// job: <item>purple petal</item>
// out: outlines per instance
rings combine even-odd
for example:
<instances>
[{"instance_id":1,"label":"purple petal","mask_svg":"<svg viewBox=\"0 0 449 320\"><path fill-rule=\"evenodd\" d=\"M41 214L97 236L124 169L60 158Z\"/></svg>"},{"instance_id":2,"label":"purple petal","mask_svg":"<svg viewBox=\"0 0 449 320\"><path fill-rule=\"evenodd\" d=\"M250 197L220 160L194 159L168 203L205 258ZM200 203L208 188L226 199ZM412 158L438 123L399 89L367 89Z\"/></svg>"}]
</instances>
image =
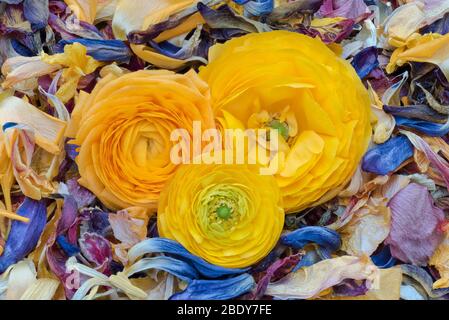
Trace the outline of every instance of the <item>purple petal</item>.
<instances>
[{"instance_id":1,"label":"purple petal","mask_svg":"<svg viewBox=\"0 0 449 320\"><path fill-rule=\"evenodd\" d=\"M100 235L93 233L85 232L79 240L79 243L82 254L91 262L95 264L95 267L101 269L102 273L109 274L110 272L110 264L112 260L112 250L110 242Z\"/></svg>"},{"instance_id":2,"label":"purple petal","mask_svg":"<svg viewBox=\"0 0 449 320\"><path fill-rule=\"evenodd\" d=\"M14 220L11 225L11 229L7 239L3 254L0 257L0 273L2 273L11 265L21 260L33 250L36 246L45 226L47 218L47 212L45 202L44 200L38 201L28 198L26 198L17 211L17 214L26 217L30 219L28 223Z\"/></svg>"},{"instance_id":3,"label":"purple petal","mask_svg":"<svg viewBox=\"0 0 449 320\"><path fill-rule=\"evenodd\" d=\"M76 156L80 153L76 150L80 147L79 146L74 144L66 143L65 146L65 151L66 151L68 156L71 160L75 160Z\"/></svg>"},{"instance_id":4,"label":"purple petal","mask_svg":"<svg viewBox=\"0 0 449 320\"><path fill-rule=\"evenodd\" d=\"M433 199L426 187L412 183L397 193L389 202L388 206L391 210L391 228L390 233L385 243L390 245L390 249L393 256L404 262L422 266L425 266L437 247L443 239L443 234L439 227L445 218L443 210L435 206Z\"/></svg>"},{"instance_id":5,"label":"purple petal","mask_svg":"<svg viewBox=\"0 0 449 320\"><path fill-rule=\"evenodd\" d=\"M101 210L97 208L85 208L81 210L81 216L82 224L86 231L99 234L103 236L107 236L112 230L111 226L109 222L109 213Z\"/></svg>"},{"instance_id":6,"label":"purple petal","mask_svg":"<svg viewBox=\"0 0 449 320\"><path fill-rule=\"evenodd\" d=\"M414 146L417 149L425 153L426 156L430 161L439 171L446 184L447 189L449 190L449 165L446 160L445 160L432 150L430 146L422 138L415 134L407 131L403 131L402 133L407 136L410 141Z\"/></svg>"},{"instance_id":7,"label":"purple petal","mask_svg":"<svg viewBox=\"0 0 449 320\"><path fill-rule=\"evenodd\" d=\"M76 224L78 212L77 204L74 198L70 196L65 196L64 202L60 219L58 222L56 233L58 235L68 233L68 238L69 242L73 244L76 243L77 236L76 233L76 228L73 228Z\"/></svg>"},{"instance_id":8,"label":"purple petal","mask_svg":"<svg viewBox=\"0 0 449 320\"><path fill-rule=\"evenodd\" d=\"M369 75L373 70L379 66L377 47L367 47L355 55L351 63L360 78L363 79Z\"/></svg>"},{"instance_id":9,"label":"purple petal","mask_svg":"<svg viewBox=\"0 0 449 320\"><path fill-rule=\"evenodd\" d=\"M79 38L79 37L89 39L102 39L102 35L100 31L94 26L84 21L76 20L76 17L72 15L65 20L50 12L48 23L51 27L53 31L59 34L63 40L71 40Z\"/></svg>"},{"instance_id":10,"label":"purple petal","mask_svg":"<svg viewBox=\"0 0 449 320\"><path fill-rule=\"evenodd\" d=\"M434 110L426 105L409 105L401 107L397 106L390 106L384 105L383 108L384 111L390 114L404 118L409 118L416 119L433 122L446 122L447 116L439 113Z\"/></svg>"},{"instance_id":11,"label":"purple petal","mask_svg":"<svg viewBox=\"0 0 449 320\"><path fill-rule=\"evenodd\" d=\"M366 284L366 281L362 281L361 285L354 280L352 279L345 279L344 281L339 284L333 287L333 289L334 295L341 296L360 296L366 294L368 290L368 288Z\"/></svg>"},{"instance_id":12,"label":"purple petal","mask_svg":"<svg viewBox=\"0 0 449 320\"><path fill-rule=\"evenodd\" d=\"M260 299L264 294L267 288L267 287L271 280L276 281L278 280L290 272L298 263L301 259L302 254L295 254L276 261L269 267L262 278L257 282L257 286L255 291L251 298L256 299Z\"/></svg>"},{"instance_id":13,"label":"purple petal","mask_svg":"<svg viewBox=\"0 0 449 320\"><path fill-rule=\"evenodd\" d=\"M362 160L362 169L367 172L371 172L380 175L386 175L394 171L406 160L413 156L413 146L405 136L400 135L389 139L386 143L377 145L366 152Z\"/></svg>"},{"instance_id":14,"label":"purple petal","mask_svg":"<svg viewBox=\"0 0 449 320\"><path fill-rule=\"evenodd\" d=\"M356 19L370 11L366 5L363 0L324 0L324 1L318 12L320 16L327 17L343 17L351 19Z\"/></svg>"},{"instance_id":15,"label":"purple petal","mask_svg":"<svg viewBox=\"0 0 449 320\"><path fill-rule=\"evenodd\" d=\"M80 277L75 272L66 272L66 264L68 257L59 249L55 246L48 248L46 254L47 262L51 271L56 275L63 285L66 297L70 300L74 294L79 287L80 283Z\"/></svg>"},{"instance_id":16,"label":"purple petal","mask_svg":"<svg viewBox=\"0 0 449 320\"><path fill-rule=\"evenodd\" d=\"M76 178L74 178L67 181L66 184L68 188L69 194L75 199L78 208L82 208L87 206L91 204L95 199L95 195L92 193L87 189L79 185Z\"/></svg>"}]
</instances>

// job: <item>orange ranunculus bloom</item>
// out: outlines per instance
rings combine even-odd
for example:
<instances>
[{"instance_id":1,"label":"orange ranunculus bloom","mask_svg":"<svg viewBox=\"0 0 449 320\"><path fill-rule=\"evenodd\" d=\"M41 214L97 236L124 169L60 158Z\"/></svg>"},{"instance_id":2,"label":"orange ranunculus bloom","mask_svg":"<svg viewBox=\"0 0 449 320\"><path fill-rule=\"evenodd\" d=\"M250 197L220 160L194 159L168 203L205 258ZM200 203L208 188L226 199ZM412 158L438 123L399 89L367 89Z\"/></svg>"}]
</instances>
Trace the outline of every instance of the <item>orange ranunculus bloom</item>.
<instances>
[{"instance_id":1,"label":"orange ranunculus bloom","mask_svg":"<svg viewBox=\"0 0 449 320\"><path fill-rule=\"evenodd\" d=\"M133 72L119 76L110 73L98 82L91 94L81 92L73 114L68 134L76 139L72 142L80 146L76 160L81 177L79 183L90 190L110 209L121 209L133 206L138 206L155 209L162 189L178 167L170 160L170 152L174 142L169 141L173 129L184 128L192 135L192 121L201 121L202 129L213 128L214 122L210 106L209 91L207 86L193 70L183 75L164 70L146 71Z\"/></svg>"}]
</instances>

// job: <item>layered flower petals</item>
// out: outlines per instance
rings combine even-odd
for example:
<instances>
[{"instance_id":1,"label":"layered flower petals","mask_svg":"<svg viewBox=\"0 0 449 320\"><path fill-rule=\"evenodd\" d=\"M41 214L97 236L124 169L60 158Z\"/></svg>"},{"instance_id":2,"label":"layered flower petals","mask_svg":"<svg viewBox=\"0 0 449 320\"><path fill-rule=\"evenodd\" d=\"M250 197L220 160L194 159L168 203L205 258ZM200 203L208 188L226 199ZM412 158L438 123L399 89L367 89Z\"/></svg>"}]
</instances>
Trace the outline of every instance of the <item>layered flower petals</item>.
<instances>
[{"instance_id":1,"label":"layered flower petals","mask_svg":"<svg viewBox=\"0 0 449 320\"><path fill-rule=\"evenodd\" d=\"M339 58L319 40L294 33L282 31L274 31L260 34L252 34L231 40L222 45L215 45L209 52L210 63L200 69L200 76L210 85L213 107L219 122L226 128L236 128L238 124L246 128L275 128L279 130L282 147L275 158L279 163L276 177L283 194L285 209L290 212L303 209L333 198L351 177L368 145L371 133L370 120L370 103L368 95L356 73L349 63ZM234 121L228 121L231 117Z\"/></svg>"},{"instance_id":2,"label":"layered flower petals","mask_svg":"<svg viewBox=\"0 0 449 320\"><path fill-rule=\"evenodd\" d=\"M72 120L68 130L68 135L76 138L73 143L80 146L79 154L76 159L81 177L80 184L91 190L105 205L112 209L121 209L133 206L139 206L152 209L156 208L160 192L177 167L170 159L170 150L173 144L170 140L171 131L183 127L192 136L192 121L201 121L202 127L206 129L214 127L207 86L198 77L194 71L181 75L162 70L160 71L139 71L118 76L111 73L99 81L91 94L81 93L75 109L72 114Z\"/></svg>"},{"instance_id":3,"label":"layered flower petals","mask_svg":"<svg viewBox=\"0 0 449 320\"><path fill-rule=\"evenodd\" d=\"M266 256L275 245L278 240L283 227L284 214L280 192L273 177L260 175L252 166L240 165L192 165L182 165L161 195L158 211L158 231L162 237L174 239L183 245L187 250L211 263L228 268L239 268L249 266L257 262Z\"/></svg>"}]
</instances>

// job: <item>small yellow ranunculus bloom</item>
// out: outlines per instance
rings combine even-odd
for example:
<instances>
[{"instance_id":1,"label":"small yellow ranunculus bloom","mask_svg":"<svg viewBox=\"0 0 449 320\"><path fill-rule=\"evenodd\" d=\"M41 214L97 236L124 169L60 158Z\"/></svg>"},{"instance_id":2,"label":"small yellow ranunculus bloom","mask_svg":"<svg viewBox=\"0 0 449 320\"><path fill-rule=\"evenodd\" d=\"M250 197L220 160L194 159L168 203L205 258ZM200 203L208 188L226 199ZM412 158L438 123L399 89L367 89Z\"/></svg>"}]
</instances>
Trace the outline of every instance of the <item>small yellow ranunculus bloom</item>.
<instances>
[{"instance_id":1,"label":"small yellow ranunculus bloom","mask_svg":"<svg viewBox=\"0 0 449 320\"><path fill-rule=\"evenodd\" d=\"M318 39L286 31L275 31L258 34L250 34L212 47L209 54L209 64L200 69L200 77L209 84L212 98L212 105L221 128L270 128L277 129L280 143L279 151L271 161L276 161L278 169L275 175L284 199L284 205L287 212L292 212L325 202L334 197L351 177L367 147L371 136L370 115L370 100L367 92L352 66L337 55Z\"/></svg>"},{"instance_id":2,"label":"small yellow ranunculus bloom","mask_svg":"<svg viewBox=\"0 0 449 320\"><path fill-rule=\"evenodd\" d=\"M160 236L176 240L192 253L201 257L211 263L225 267L234 268L250 266L263 258L270 252L277 242L282 231L284 220L284 212L282 208L282 198L279 189L273 176L260 175L258 170L254 166L238 165L191 164L180 166L176 173L161 194L158 211L158 229Z\"/></svg>"}]
</instances>

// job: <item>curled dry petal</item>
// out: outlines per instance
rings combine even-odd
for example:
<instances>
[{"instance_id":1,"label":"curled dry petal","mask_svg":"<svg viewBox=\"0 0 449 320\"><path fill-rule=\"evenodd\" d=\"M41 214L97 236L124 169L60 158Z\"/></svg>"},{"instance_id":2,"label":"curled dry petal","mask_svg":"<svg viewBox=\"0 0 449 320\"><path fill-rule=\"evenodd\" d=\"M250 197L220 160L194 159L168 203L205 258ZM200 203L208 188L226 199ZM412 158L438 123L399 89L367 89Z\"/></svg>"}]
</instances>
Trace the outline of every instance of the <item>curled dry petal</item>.
<instances>
[{"instance_id":1,"label":"curled dry petal","mask_svg":"<svg viewBox=\"0 0 449 320\"><path fill-rule=\"evenodd\" d=\"M226 300L238 297L239 296L250 291L255 285L254 278L250 275L245 273L241 275L223 280L194 280L189 284L185 290L170 297L171 300L203 300L207 299L216 300Z\"/></svg>"},{"instance_id":2,"label":"curled dry petal","mask_svg":"<svg viewBox=\"0 0 449 320\"><path fill-rule=\"evenodd\" d=\"M346 279L363 280L367 280L369 286L378 284L379 276L379 271L376 266L371 263L367 257L342 256L337 258L329 259L321 261L309 267L302 268L295 272L290 274L278 281L269 284L267 289L266 294L281 299L305 299L314 297L324 290L340 283Z\"/></svg>"},{"instance_id":3,"label":"curled dry petal","mask_svg":"<svg viewBox=\"0 0 449 320\"><path fill-rule=\"evenodd\" d=\"M362 169L367 172L375 173L381 175L385 175L395 171L405 161L413 156L413 146L405 136L400 135L390 138L387 142L375 146L369 150L364 156L362 162Z\"/></svg>"},{"instance_id":4,"label":"curled dry petal","mask_svg":"<svg viewBox=\"0 0 449 320\"><path fill-rule=\"evenodd\" d=\"M190 253L181 245L175 241L163 238L150 238L139 243L131 248L128 253L130 262L134 262L141 256L150 253L165 253L174 255L179 257L193 265L200 273L202 275L207 278L220 278L218 277L240 274L249 269L244 269L226 268L211 264L201 258Z\"/></svg>"},{"instance_id":5,"label":"curled dry petal","mask_svg":"<svg viewBox=\"0 0 449 320\"><path fill-rule=\"evenodd\" d=\"M44 200L38 201L26 198L17 211L17 214L28 218L31 220L27 223L14 220L11 225L11 229L7 239L3 254L0 257L0 273L2 273L11 265L21 260L35 248L42 233L47 219L47 212L45 202Z\"/></svg>"},{"instance_id":6,"label":"curled dry petal","mask_svg":"<svg viewBox=\"0 0 449 320\"><path fill-rule=\"evenodd\" d=\"M432 198L426 187L414 183L412 183L397 193L390 201L388 206L391 210L391 231L385 243L390 245L392 255L404 262L423 266L427 265L427 262L443 239L443 234L440 229L440 225L444 220L444 212L435 206Z\"/></svg>"}]
</instances>

